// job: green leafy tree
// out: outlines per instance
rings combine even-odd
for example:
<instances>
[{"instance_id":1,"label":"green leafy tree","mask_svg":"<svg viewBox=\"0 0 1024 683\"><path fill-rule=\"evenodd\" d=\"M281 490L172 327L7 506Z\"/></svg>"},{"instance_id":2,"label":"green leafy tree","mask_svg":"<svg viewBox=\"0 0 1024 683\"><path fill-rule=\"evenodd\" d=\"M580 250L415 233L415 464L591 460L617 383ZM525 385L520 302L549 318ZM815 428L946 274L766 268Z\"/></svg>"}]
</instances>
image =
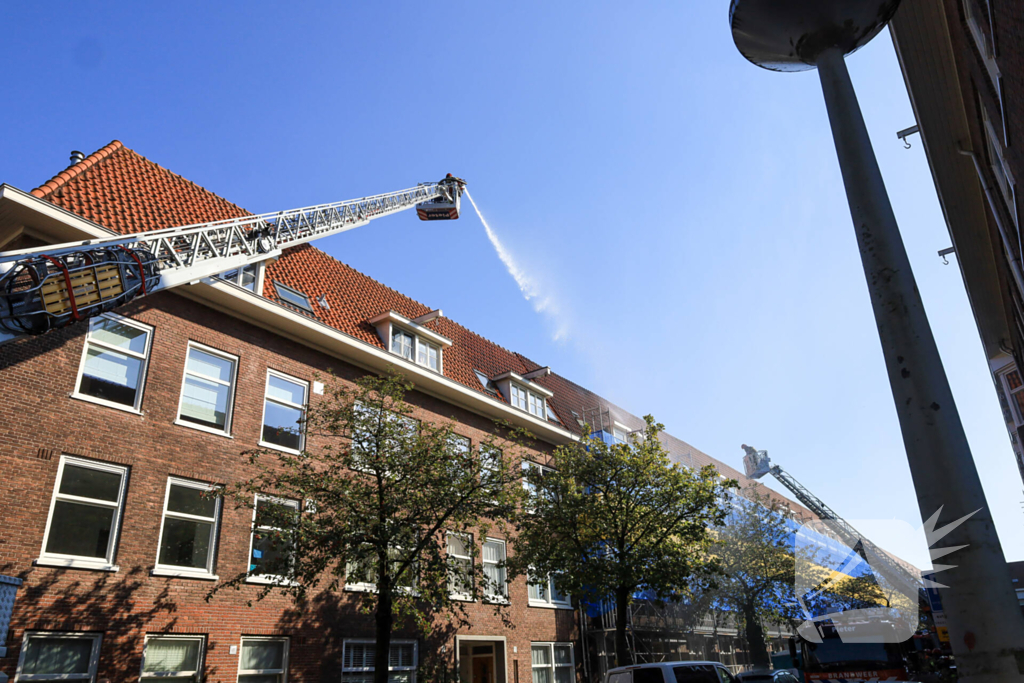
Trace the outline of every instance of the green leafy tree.
<instances>
[{"instance_id":1,"label":"green leafy tree","mask_svg":"<svg viewBox=\"0 0 1024 683\"><path fill-rule=\"evenodd\" d=\"M780 503L759 492L755 487L748 487L741 496L733 497L733 507L725 527L717 531L714 552L723 573L714 594L719 608L733 610L744 629L752 663L756 667L771 667L764 629L764 623L783 623L796 616L794 603L793 590L796 563L793 545L793 529L788 525L789 513Z\"/></svg>"},{"instance_id":2,"label":"green leafy tree","mask_svg":"<svg viewBox=\"0 0 1024 683\"><path fill-rule=\"evenodd\" d=\"M690 469L671 463L658 435L664 428L648 415L645 429L623 444L608 445L602 439L587 437L555 449L550 470L529 467L526 476L532 495L517 520L516 554L509 562L511 575L526 574L532 584L552 578L558 591L591 601L614 600L616 609L616 649L620 664L633 662L626 641L626 614L634 594L642 588L657 600L677 602L685 597L689 585L715 573L716 564L709 552L712 541L711 528L721 525L726 514L721 504L725 488L736 483L722 479L714 468Z\"/></svg>"},{"instance_id":3,"label":"green leafy tree","mask_svg":"<svg viewBox=\"0 0 1024 683\"><path fill-rule=\"evenodd\" d=\"M281 590L303 604L312 591L338 591L345 583L361 585L361 608L374 616L376 636L374 683L387 683L391 634L396 625L411 623L426 633L439 618L466 624L465 603L452 598L455 593L475 600L482 594L501 594L506 587L486 578L479 561L454 561L447 550L456 541L460 555L478 556L480 541L494 520L503 520L522 503L521 471L513 453L519 448L518 434L506 430L502 439L492 438L473 449L452 431L452 425L415 421L404 396L413 387L395 374L362 377L352 389L333 381L325 399L310 408L303 426L309 448L298 455L264 449L247 452L256 476L228 487L223 494L239 507L255 509L254 554L248 571L217 588L238 587L252 574L276 578L259 593L256 600Z\"/></svg>"}]
</instances>

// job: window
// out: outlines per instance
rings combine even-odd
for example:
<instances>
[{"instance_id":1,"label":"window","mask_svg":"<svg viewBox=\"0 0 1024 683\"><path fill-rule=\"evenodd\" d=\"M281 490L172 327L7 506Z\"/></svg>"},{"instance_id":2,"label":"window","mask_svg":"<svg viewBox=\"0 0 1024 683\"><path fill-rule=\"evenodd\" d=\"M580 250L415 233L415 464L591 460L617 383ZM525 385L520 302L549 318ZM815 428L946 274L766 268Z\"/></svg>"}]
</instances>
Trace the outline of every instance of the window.
<instances>
[{"instance_id":1,"label":"window","mask_svg":"<svg viewBox=\"0 0 1024 683\"><path fill-rule=\"evenodd\" d=\"M242 637L238 683L285 683L287 676L287 666L289 643L288 638L270 638Z\"/></svg>"},{"instance_id":2,"label":"window","mask_svg":"<svg viewBox=\"0 0 1024 683\"><path fill-rule=\"evenodd\" d=\"M307 383L268 369L264 406L261 445L268 445L298 452L302 450L304 443L303 424L308 387Z\"/></svg>"},{"instance_id":3,"label":"window","mask_svg":"<svg viewBox=\"0 0 1024 683\"><path fill-rule=\"evenodd\" d=\"M166 493L157 564L155 573L175 575L195 575L211 579L220 499L209 494L214 488L208 484L170 477Z\"/></svg>"},{"instance_id":4,"label":"window","mask_svg":"<svg viewBox=\"0 0 1024 683\"><path fill-rule=\"evenodd\" d=\"M374 670L375 642L368 640L345 640L343 646L343 659L342 678L343 682L362 683L372 683ZM389 662L389 683L416 683L417 652L417 644L412 641L394 641L390 643Z\"/></svg>"},{"instance_id":5,"label":"window","mask_svg":"<svg viewBox=\"0 0 1024 683\"><path fill-rule=\"evenodd\" d=\"M528 578L528 594L530 606L538 607L571 607L570 600L568 596L558 591L555 584L554 575L549 575L545 580L531 575Z\"/></svg>"},{"instance_id":6,"label":"window","mask_svg":"<svg viewBox=\"0 0 1024 683\"><path fill-rule=\"evenodd\" d=\"M427 367L434 371L438 371L439 367L440 348L436 345L419 339L417 341L417 363Z\"/></svg>"},{"instance_id":7,"label":"window","mask_svg":"<svg viewBox=\"0 0 1024 683\"><path fill-rule=\"evenodd\" d=\"M1019 372L1015 366L1009 370L1001 373L1000 376L1006 397L1008 397L1011 408L1012 415L1017 425L1024 424L1024 383Z\"/></svg>"},{"instance_id":8,"label":"window","mask_svg":"<svg viewBox=\"0 0 1024 683\"><path fill-rule=\"evenodd\" d=\"M392 327L392 344L391 351L396 354L409 360L413 359L414 338L412 335L398 328Z\"/></svg>"},{"instance_id":9,"label":"window","mask_svg":"<svg viewBox=\"0 0 1024 683\"><path fill-rule=\"evenodd\" d=\"M568 643L532 643L531 648L532 678L533 683L571 683L575 677L574 661L572 645Z\"/></svg>"},{"instance_id":10,"label":"window","mask_svg":"<svg viewBox=\"0 0 1024 683\"><path fill-rule=\"evenodd\" d=\"M153 635L146 637L143 658L142 679L166 680L198 683L202 678L201 674L205 640L200 636Z\"/></svg>"},{"instance_id":11,"label":"window","mask_svg":"<svg viewBox=\"0 0 1024 683\"><path fill-rule=\"evenodd\" d=\"M190 342L188 349L179 414L179 423L211 431L227 433L230 428L230 422L237 362L236 358L212 349Z\"/></svg>"},{"instance_id":12,"label":"window","mask_svg":"<svg viewBox=\"0 0 1024 683\"><path fill-rule=\"evenodd\" d=\"M542 396L534 392L520 386L514 383L510 383L510 401L513 406L530 413L542 419L547 419L547 406L546 399Z\"/></svg>"},{"instance_id":13,"label":"window","mask_svg":"<svg viewBox=\"0 0 1024 683\"><path fill-rule=\"evenodd\" d=\"M258 270L259 264L250 264L238 269L234 269L217 275L217 278L237 285L249 291L256 293L256 287L258 280Z\"/></svg>"},{"instance_id":14,"label":"window","mask_svg":"<svg viewBox=\"0 0 1024 683\"><path fill-rule=\"evenodd\" d=\"M508 597L508 590L504 563L506 559L506 543L502 540L488 538L483 546L483 570L486 581L484 589L486 599L493 601L505 601Z\"/></svg>"},{"instance_id":15,"label":"window","mask_svg":"<svg viewBox=\"0 0 1024 683\"><path fill-rule=\"evenodd\" d=\"M983 131L986 141L988 160L1005 203L1008 213L1016 228L1020 225L1017 202L1017 185L1005 161L1003 149L996 136L995 130L990 120L984 105L980 104L983 122Z\"/></svg>"},{"instance_id":16,"label":"window","mask_svg":"<svg viewBox=\"0 0 1024 683\"><path fill-rule=\"evenodd\" d=\"M502 452L499 448L486 444L481 444L479 451L480 456L481 480L485 485L489 482L494 482L488 486L496 489L494 485L500 477L502 464Z\"/></svg>"},{"instance_id":17,"label":"window","mask_svg":"<svg viewBox=\"0 0 1024 683\"><path fill-rule=\"evenodd\" d=\"M283 302L298 308L305 312L312 313L312 309L308 297L303 293L280 283L275 281L273 284L278 298Z\"/></svg>"},{"instance_id":18,"label":"window","mask_svg":"<svg viewBox=\"0 0 1024 683\"><path fill-rule=\"evenodd\" d=\"M114 407L138 410L141 403L152 328L113 314L107 314L91 319L86 339L74 396Z\"/></svg>"},{"instance_id":19,"label":"window","mask_svg":"<svg viewBox=\"0 0 1024 683\"><path fill-rule=\"evenodd\" d=\"M417 364L428 368L436 372L441 372L441 347L425 339L421 336L413 334L395 325L391 325L391 352L411 361L415 360Z\"/></svg>"},{"instance_id":20,"label":"window","mask_svg":"<svg viewBox=\"0 0 1024 683\"><path fill-rule=\"evenodd\" d=\"M127 475L127 468L62 455L59 467L44 538L41 563L109 569L117 569L112 566L119 522L122 515Z\"/></svg>"},{"instance_id":21,"label":"window","mask_svg":"<svg viewBox=\"0 0 1024 683\"><path fill-rule=\"evenodd\" d=\"M299 509L298 501L275 498L264 496L257 496L254 512L250 551L249 574L249 581L280 583L284 577L270 573L275 569L281 567L281 558L289 554L286 538L282 536L283 525L298 515Z\"/></svg>"},{"instance_id":22,"label":"window","mask_svg":"<svg viewBox=\"0 0 1024 683\"><path fill-rule=\"evenodd\" d=\"M15 681L95 681L102 634L76 632L70 633L48 632L25 632L15 677Z\"/></svg>"},{"instance_id":23,"label":"window","mask_svg":"<svg viewBox=\"0 0 1024 683\"><path fill-rule=\"evenodd\" d=\"M453 598L463 600L472 600L473 576L472 536L464 536L459 534L447 533L447 552L449 560L449 592Z\"/></svg>"},{"instance_id":24,"label":"window","mask_svg":"<svg viewBox=\"0 0 1024 683\"><path fill-rule=\"evenodd\" d=\"M543 477L547 472L552 472L551 468L546 467L529 461L524 461L522 464L522 469L524 470L523 487L532 498L536 493L536 486L529 481L528 475L530 470L537 472Z\"/></svg>"},{"instance_id":25,"label":"window","mask_svg":"<svg viewBox=\"0 0 1024 683\"><path fill-rule=\"evenodd\" d=\"M349 560L346 565L346 589L358 591L375 591L377 578L375 563L376 558L371 547L367 545L360 556ZM403 542L389 548L391 572L397 571L399 563L404 561L403 550L408 547L414 547L419 540L408 534ZM415 591L418 574L418 568L416 562L412 562L406 569L401 576L394 580L397 587L407 591Z\"/></svg>"},{"instance_id":26,"label":"window","mask_svg":"<svg viewBox=\"0 0 1024 683\"><path fill-rule=\"evenodd\" d=\"M523 410L527 410L526 396L527 392L516 384L510 385L511 403L513 406Z\"/></svg>"}]
</instances>

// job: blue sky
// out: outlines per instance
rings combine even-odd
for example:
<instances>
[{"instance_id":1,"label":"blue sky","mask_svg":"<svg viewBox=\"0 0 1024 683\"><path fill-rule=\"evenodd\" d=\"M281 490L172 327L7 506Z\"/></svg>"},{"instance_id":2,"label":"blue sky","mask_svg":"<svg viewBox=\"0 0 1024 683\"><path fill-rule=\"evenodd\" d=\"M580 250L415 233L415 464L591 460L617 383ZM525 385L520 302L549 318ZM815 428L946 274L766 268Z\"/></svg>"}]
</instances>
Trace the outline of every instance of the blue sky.
<instances>
[{"instance_id":1,"label":"blue sky","mask_svg":"<svg viewBox=\"0 0 1024 683\"><path fill-rule=\"evenodd\" d=\"M769 449L773 459L850 520L865 520L875 540L922 566L928 563L924 545L891 530L920 521L816 74L769 73L743 61L731 42L725 1L690 3L525 2L375 3L107 3L6 4L0 58L6 67L0 180L28 191L65 167L71 149L90 153L113 139L256 213L392 191L452 172L469 180L474 198L538 296L527 302L497 256L477 218L430 225L403 214L317 244L333 256L639 414L652 413L675 435L737 467L743 442ZM885 32L848 62L1008 559L1023 560L1022 487L957 266L943 266L935 252L950 243L921 145L905 150L894 133L915 123L890 39Z\"/></svg>"}]
</instances>

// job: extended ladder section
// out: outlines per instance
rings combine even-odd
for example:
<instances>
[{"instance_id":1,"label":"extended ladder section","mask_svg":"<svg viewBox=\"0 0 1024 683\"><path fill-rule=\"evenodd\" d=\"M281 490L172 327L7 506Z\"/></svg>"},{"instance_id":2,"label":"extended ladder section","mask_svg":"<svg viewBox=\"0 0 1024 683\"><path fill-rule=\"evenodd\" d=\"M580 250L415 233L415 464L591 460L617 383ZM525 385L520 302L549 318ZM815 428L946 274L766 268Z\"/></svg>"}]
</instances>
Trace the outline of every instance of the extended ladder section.
<instances>
[{"instance_id":1,"label":"extended ladder section","mask_svg":"<svg viewBox=\"0 0 1024 683\"><path fill-rule=\"evenodd\" d=\"M116 308L137 297L189 283L279 255L283 249L356 228L376 219L419 206L433 207L444 202L457 204L465 183L449 175L445 180L387 194L291 210L140 233L22 250L0 254L0 344L25 335L36 335Z\"/></svg>"},{"instance_id":2,"label":"extended ladder section","mask_svg":"<svg viewBox=\"0 0 1024 683\"><path fill-rule=\"evenodd\" d=\"M766 474L771 474L788 489L792 492L799 502L805 506L833 531L841 540L865 559L871 567L873 572L882 576L906 596L917 596L924 587L922 579L914 575L869 540L787 472L777 465L772 465L766 450L758 451L744 445L746 453L744 460L745 473L749 478L759 479Z\"/></svg>"}]
</instances>

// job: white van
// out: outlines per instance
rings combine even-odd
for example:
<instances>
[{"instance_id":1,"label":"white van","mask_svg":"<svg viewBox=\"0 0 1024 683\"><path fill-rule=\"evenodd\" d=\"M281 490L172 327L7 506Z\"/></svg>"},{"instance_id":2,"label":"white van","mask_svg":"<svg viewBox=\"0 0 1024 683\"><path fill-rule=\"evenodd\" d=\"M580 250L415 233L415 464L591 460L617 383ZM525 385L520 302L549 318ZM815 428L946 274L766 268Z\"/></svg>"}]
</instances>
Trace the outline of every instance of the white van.
<instances>
[{"instance_id":1,"label":"white van","mask_svg":"<svg viewBox=\"0 0 1024 683\"><path fill-rule=\"evenodd\" d=\"M642 664L614 668L607 672L604 683L737 683L737 680L722 663L707 661L688 661L686 662L669 662Z\"/></svg>"}]
</instances>

